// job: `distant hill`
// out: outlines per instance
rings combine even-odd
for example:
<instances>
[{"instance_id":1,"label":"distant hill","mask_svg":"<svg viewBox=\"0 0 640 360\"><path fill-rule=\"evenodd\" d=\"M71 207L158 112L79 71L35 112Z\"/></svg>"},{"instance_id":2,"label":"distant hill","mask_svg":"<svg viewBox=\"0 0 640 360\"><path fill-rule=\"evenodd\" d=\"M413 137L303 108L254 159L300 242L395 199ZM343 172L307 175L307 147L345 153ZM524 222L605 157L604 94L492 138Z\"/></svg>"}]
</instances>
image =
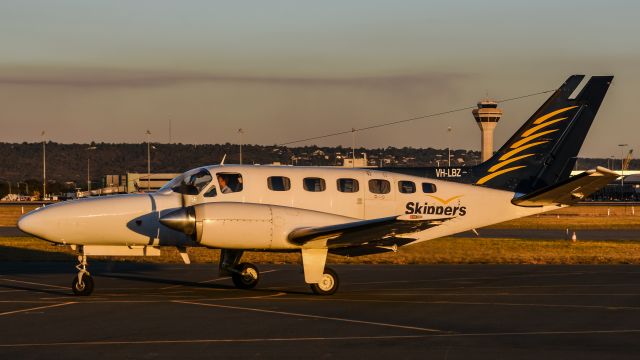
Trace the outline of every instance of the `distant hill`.
<instances>
[{"instance_id":1,"label":"distant hill","mask_svg":"<svg viewBox=\"0 0 640 360\"><path fill-rule=\"evenodd\" d=\"M102 143L80 144L63 144L48 141L46 145L46 160L48 187L53 193L78 187L85 188L87 175L87 159L90 158L92 180L96 185L104 175L147 171L147 144L120 144ZM165 172L178 173L198 166L219 163L226 153L226 163L239 163L239 146L235 144L223 144L203 145L154 143L151 152L151 171L155 173ZM11 182L15 194L18 181L23 194L26 189L25 181L29 184L29 190L40 189L42 185L42 143L0 143L0 197L9 192L7 181ZM351 157L351 149L342 147L320 147L316 146L288 147L253 145L243 145L243 162L251 164L269 164L277 162L302 166L319 165L341 165L343 157ZM401 148L388 147L376 149L357 148L356 153L359 158L366 152L370 165L401 166L436 166L437 162L446 167L447 149L420 149L407 147ZM473 166L479 161L479 151L452 150L452 165L461 166ZM590 168L598 165L607 166L607 159L579 159L579 168ZM639 165L635 160L631 165L635 168ZM94 150L87 149L95 146Z\"/></svg>"}]
</instances>

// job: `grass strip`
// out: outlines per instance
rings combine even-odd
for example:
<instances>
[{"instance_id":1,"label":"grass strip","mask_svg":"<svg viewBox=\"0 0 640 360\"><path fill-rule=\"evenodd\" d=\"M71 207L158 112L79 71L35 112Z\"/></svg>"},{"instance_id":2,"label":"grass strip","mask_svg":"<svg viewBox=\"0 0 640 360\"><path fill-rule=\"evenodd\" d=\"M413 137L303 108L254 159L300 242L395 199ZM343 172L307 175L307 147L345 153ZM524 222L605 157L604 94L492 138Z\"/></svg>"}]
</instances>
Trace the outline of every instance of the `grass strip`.
<instances>
[{"instance_id":1,"label":"grass strip","mask_svg":"<svg viewBox=\"0 0 640 360\"><path fill-rule=\"evenodd\" d=\"M564 240L546 240L503 238L468 238L446 237L401 248L395 253L391 252L381 254L350 258L329 255L328 263L349 264L640 264L640 240L626 241L615 240L579 241L574 243ZM44 241L27 237L2 237L0 241L0 261L75 261L75 255L68 247L54 246ZM98 260L164 263L182 263L176 248L163 247L161 257L91 257ZM247 252L242 261L279 264L290 263L300 263L300 255L296 253L281 254L277 253ZM212 263L218 261L220 251L204 248L189 248L188 252L193 263Z\"/></svg>"}]
</instances>

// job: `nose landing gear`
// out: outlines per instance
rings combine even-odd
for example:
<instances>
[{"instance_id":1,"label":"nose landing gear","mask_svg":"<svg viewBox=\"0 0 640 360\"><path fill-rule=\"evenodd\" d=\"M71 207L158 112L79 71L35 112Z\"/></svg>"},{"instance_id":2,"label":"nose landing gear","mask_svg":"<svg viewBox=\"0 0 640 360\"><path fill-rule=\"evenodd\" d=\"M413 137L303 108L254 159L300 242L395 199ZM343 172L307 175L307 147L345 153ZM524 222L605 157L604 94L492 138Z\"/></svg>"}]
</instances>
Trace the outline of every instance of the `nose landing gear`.
<instances>
[{"instance_id":1,"label":"nose landing gear","mask_svg":"<svg viewBox=\"0 0 640 360\"><path fill-rule=\"evenodd\" d=\"M258 283L260 276L258 268L254 264L248 263L239 263L244 251L240 250L222 249L221 252L219 266L219 272L221 276L231 276L233 282L236 287L240 289L253 289Z\"/></svg>"},{"instance_id":2,"label":"nose landing gear","mask_svg":"<svg viewBox=\"0 0 640 360\"><path fill-rule=\"evenodd\" d=\"M254 288L257 284L259 279L259 272L256 266L250 263L241 263L235 267L232 273L232 280L234 284L237 288L244 289L250 289Z\"/></svg>"},{"instance_id":3,"label":"nose landing gear","mask_svg":"<svg viewBox=\"0 0 640 360\"><path fill-rule=\"evenodd\" d=\"M92 278L90 274L87 270L87 257L81 249L78 258L79 264L75 267L79 271L77 275L73 279L71 288L74 295L79 296L87 296L91 294L94 288L94 283Z\"/></svg>"}]
</instances>

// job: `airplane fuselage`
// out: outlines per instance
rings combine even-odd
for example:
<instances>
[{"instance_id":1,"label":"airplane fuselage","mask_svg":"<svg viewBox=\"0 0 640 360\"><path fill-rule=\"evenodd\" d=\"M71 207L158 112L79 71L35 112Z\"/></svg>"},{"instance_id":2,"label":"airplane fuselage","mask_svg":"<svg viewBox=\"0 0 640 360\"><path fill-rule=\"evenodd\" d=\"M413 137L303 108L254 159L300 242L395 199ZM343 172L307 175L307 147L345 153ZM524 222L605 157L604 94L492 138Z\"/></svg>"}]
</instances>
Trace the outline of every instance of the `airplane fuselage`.
<instances>
[{"instance_id":1,"label":"airplane fuselage","mask_svg":"<svg viewBox=\"0 0 640 360\"><path fill-rule=\"evenodd\" d=\"M557 208L553 206L527 208L510 204L515 193L483 187L371 169L318 167L216 165L193 170L208 172L198 194L181 194L167 186L155 193L122 195L84 199L47 206L22 219L20 227L34 235L52 242L73 245L125 245L178 246L203 245L216 248L289 250L300 247L288 241L287 234L302 226L323 226L393 216L415 219L450 219L441 225L411 235L414 243L449 235ZM184 205L190 206L200 204L213 204L205 221L209 227L204 242L162 225L158 220L161 216ZM236 177L236 189L223 192L218 176Z\"/></svg>"}]
</instances>

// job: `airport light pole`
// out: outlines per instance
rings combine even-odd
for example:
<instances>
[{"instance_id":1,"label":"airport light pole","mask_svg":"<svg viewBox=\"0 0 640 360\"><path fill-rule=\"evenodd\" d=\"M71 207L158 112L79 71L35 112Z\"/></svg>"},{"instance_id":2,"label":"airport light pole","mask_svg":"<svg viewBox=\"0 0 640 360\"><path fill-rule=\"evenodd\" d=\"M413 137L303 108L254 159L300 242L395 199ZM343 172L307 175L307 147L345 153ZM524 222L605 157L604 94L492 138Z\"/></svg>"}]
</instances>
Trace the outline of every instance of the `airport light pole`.
<instances>
[{"instance_id":1,"label":"airport light pole","mask_svg":"<svg viewBox=\"0 0 640 360\"><path fill-rule=\"evenodd\" d=\"M241 166L243 162L242 153L242 147L244 130L241 128L239 128L238 131L239 135L240 133L239 150L239 163Z\"/></svg>"},{"instance_id":2,"label":"airport light pole","mask_svg":"<svg viewBox=\"0 0 640 360\"><path fill-rule=\"evenodd\" d=\"M448 132L448 153L448 167L451 167L451 137L452 127L449 126L447 130Z\"/></svg>"},{"instance_id":3,"label":"airport light pole","mask_svg":"<svg viewBox=\"0 0 640 360\"><path fill-rule=\"evenodd\" d=\"M355 151L355 135L356 129L354 128L353 127L351 131L352 133L352 167L355 167L355 158L356 160Z\"/></svg>"},{"instance_id":4,"label":"airport light pole","mask_svg":"<svg viewBox=\"0 0 640 360\"><path fill-rule=\"evenodd\" d=\"M625 147L629 146L627 145L629 144L621 144L617 145L621 148L621 200L623 200L624 196L624 157Z\"/></svg>"},{"instance_id":5,"label":"airport light pole","mask_svg":"<svg viewBox=\"0 0 640 360\"><path fill-rule=\"evenodd\" d=\"M45 131L42 131L41 135L42 137L43 158L43 188L42 199L45 200L46 196L46 148L45 135Z\"/></svg>"},{"instance_id":6,"label":"airport light pole","mask_svg":"<svg viewBox=\"0 0 640 360\"><path fill-rule=\"evenodd\" d=\"M90 167L90 153L87 158L87 182L88 196L90 196L91 186ZM91 146L86 149L88 151L95 150L98 148L95 146Z\"/></svg>"},{"instance_id":7,"label":"airport light pole","mask_svg":"<svg viewBox=\"0 0 640 360\"><path fill-rule=\"evenodd\" d=\"M150 175L150 171L151 167L150 166L150 138L151 134L150 130L146 130L147 138L147 176L148 174L147 181L147 191L150 192L150 182L151 180Z\"/></svg>"}]
</instances>

